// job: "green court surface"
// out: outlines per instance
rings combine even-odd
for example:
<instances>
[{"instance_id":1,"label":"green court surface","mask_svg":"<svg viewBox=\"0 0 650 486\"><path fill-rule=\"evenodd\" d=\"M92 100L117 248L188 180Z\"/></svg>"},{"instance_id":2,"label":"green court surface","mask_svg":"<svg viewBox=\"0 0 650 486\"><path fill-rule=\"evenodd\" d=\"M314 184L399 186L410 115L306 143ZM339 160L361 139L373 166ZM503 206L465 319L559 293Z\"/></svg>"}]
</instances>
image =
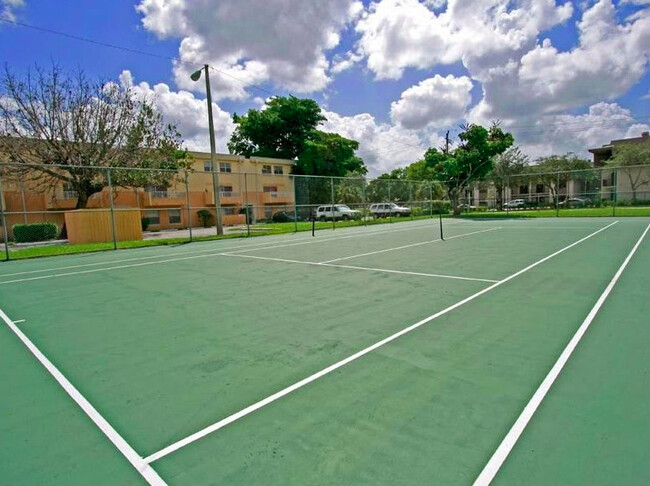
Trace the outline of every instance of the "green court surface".
<instances>
[{"instance_id":1,"label":"green court surface","mask_svg":"<svg viewBox=\"0 0 650 486\"><path fill-rule=\"evenodd\" d=\"M4 322L0 328L0 484L97 485L252 485L433 484L450 485L649 484L650 478L646 446L650 440L649 322L650 218L566 218L551 220L445 220L443 242L435 220L295 234L12 262L0 264L0 305Z\"/></svg>"}]
</instances>

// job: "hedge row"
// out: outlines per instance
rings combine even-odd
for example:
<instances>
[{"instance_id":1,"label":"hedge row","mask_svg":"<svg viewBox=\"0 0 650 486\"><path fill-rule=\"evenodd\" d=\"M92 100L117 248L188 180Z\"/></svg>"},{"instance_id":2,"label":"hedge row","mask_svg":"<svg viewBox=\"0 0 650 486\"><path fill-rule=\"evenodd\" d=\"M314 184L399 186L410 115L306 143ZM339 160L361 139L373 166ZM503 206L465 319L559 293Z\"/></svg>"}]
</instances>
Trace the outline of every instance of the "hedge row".
<instances>
[{"instance_id":1,"label":"hedge row","mask_svg":"<svg viewBox=\"0 0 650 486\"><path fill-rule=\"evenodd\" d=\"M56 223L47 222L45 223L23 224L14 224L12 228L14 236L14 241L17 243L22 243L35 242L55 239L58 234L58 229Z\"/></svg>"}]
</instances>

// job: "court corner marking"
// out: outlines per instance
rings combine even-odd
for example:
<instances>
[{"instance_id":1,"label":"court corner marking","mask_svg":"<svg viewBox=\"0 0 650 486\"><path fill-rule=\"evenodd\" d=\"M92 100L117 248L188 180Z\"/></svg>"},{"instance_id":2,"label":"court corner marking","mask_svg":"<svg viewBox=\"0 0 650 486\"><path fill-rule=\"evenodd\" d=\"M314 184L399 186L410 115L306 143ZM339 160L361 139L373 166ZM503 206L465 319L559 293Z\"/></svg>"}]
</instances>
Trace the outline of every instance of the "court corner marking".
<instances>
[{"instance_id":1,"label":"court corner marking","mask_svg":"<svg viewBox=\"0 0 650 486\"><path fill-rule=\"evenodd\" d=\"M472 486L488 486L496 476L510 453L567 362L584 335L597 315L600 309L611 292L639 247L650 230L650 223L635 244L602 293L547 375L537 389L521 413L478 476Z\"/></svg>"},{"instance_id":2,"label":"court corner marking","mask_svg":"<svg viewBox=\"0 0 650 486\"><path fill-rule=\"evenodd\" d=\"M59 370L29 339L6 314L1 308L0 317L11 330L53 377L64 390L113 444L151 486L167 486L167 484L156 472L121 436Z\"/></svg>"}]
</instances>

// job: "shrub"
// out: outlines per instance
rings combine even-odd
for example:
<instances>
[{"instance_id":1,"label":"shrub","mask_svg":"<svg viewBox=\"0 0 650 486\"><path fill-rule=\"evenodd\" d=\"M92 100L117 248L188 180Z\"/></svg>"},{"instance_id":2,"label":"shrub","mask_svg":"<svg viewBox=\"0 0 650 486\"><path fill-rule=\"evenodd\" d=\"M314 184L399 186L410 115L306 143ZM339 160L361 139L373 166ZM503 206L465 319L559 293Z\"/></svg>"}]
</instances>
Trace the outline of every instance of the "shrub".
<instances>
[{"instance_id":1,"label":"shrub","mask_svg":"<svg viewBox=\"0 0 650 486\"><path fill-rule=\"evenodd\" d=\"M202 209L196 212L200 220L203 227L207 228L213 225L214 218L213 214L209 211L205 209Z\"/></svg>"},{"instance_id":2,"label":"shrub","mask_svg":"<svg viewBox=\"0 0 650 486\"><path fill-rule=\"evenodd\" d=\"M290 221L290 219L288 215L283 211L278 211L272 215L272 221L275 223L285 223Z\"/></svg>"},{"instance_id":3,"label":"shrub","mask_svg":"<svg viewBox=\"0 0 650 486\"><path fill-rule=\"evenodd\" d=\"M422 207L417 206L412 208L412 215L415 216L419 216L423 214L423 211Z\"/></svg>"},{"instance_id":4,"label":"shrub","mask_svg":"<svg viewBox=\"0 0 650 486\"><path fill-rule=\"evenodd\" d=\"M142 217L141 220L142 231L146 231L148 228L150 224L150 218L146 217Z\"/></svg>"},{"instance_id":5,"label":"shrub","mask_svg":"<svg viewBox=\"0 0 650 486\"><path fill-rule=\"evenodd\" d=\"M54 239L58 236L58 226L54 223L49 222L47 223L21 224L13 224L14 241L18 243L22 243L44 241Z\"/></svg>"},{"instance_id":6,"label":"shrub","mask_svg":"<svg viewBox=\"0 0 650 486\"><path fill-rule=\"evenodd\" d=\"M433 214L447 214L450 212L451 208L451 203L448 201L435 200L433 201L432 202L432 206Z\"/></svg>"}]
</instances>

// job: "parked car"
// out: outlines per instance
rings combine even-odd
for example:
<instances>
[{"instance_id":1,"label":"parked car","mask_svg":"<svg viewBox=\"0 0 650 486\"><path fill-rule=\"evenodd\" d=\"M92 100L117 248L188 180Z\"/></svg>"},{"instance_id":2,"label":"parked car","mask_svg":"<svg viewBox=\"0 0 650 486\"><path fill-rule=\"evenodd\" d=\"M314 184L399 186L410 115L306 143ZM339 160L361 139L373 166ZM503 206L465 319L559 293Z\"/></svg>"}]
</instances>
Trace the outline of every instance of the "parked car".
<instances>
[{"instance_id":1,"label":"parked car","mask_svg":"<svg viewBox=\"0 0 650 486\"><path fill-rule=\"evenodd\" d=\"M502 205L506 208L519 208L524 207L526 203L525 203L524 199L514 199L507 202Z\"/></svg>"},{"instance_id":2,"label":"parked car","mask_svg":"<svg viewBox=\"0 0 650 486\"><path fill-rule=\"evenodd\" d=\"M369 209L369 212L376 218L393 216L397 217L404 216L411 216L411 209L406 207L399 206L394 203L379 203L377 204L372 204Z\"/></svg>"},{"instance_id":3,"label":"parked car","mask_svg":"<svg viewBox=\"0 0 650 486\"><path fill-rule=\"evenodd\" d=\"M314 215L315 219L322 221L331 220L345 220L360 219L362 215L361 211L350 209L348 206L339 204L340 205L328 206L319 206L316 210Z\"/></svg>"},{"instance_id":4,"label":"parked car","mask_svg":"<svg viewBox=\"0 0 650 486\"><path fill-rule=\"evenodd\" d=\"M579 207L584 206L590 203L591 202L589 199L576 197L572 197L564 200L558 203L560 206L575 207Z\"/></svg>"}]
</instances>

